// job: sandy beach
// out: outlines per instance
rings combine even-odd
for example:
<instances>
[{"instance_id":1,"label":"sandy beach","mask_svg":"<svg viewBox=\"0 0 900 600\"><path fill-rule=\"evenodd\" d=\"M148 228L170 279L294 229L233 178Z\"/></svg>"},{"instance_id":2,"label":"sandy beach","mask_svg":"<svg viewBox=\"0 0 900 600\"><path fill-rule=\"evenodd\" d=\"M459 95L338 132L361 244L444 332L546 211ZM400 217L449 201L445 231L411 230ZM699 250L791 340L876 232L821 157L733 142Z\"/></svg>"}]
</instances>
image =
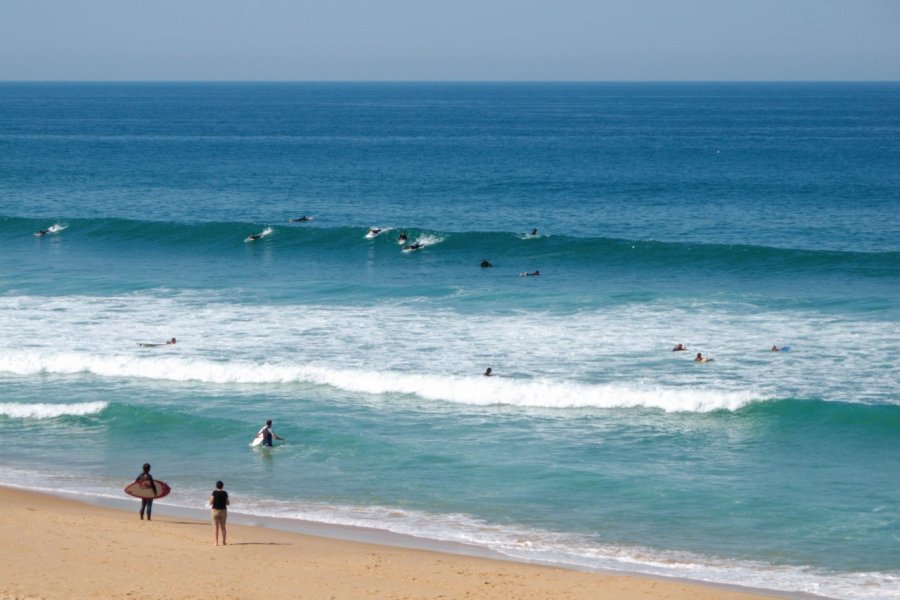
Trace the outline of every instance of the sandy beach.
<instances>
[{"instance_id":1,"label":"sandy beach","mask_svg":"<svg viewBox=\"0 0 900 600\"><path fill-rule=\"evenodd\" d=\"M215 547L210 523L168 515L164 506L157 507L153 522L138 520L137 508L132 512L14 489L0 488L0 552L0 600L99 598L220 599L285 598L336 599L380 598L401 599L429 598L530 599L663 598L680 599L759 599L767 596L674 580L576 572L561 569L435 552L328 539L251 526L229 525L229 546Z\"/></svg>"}]
</instances>

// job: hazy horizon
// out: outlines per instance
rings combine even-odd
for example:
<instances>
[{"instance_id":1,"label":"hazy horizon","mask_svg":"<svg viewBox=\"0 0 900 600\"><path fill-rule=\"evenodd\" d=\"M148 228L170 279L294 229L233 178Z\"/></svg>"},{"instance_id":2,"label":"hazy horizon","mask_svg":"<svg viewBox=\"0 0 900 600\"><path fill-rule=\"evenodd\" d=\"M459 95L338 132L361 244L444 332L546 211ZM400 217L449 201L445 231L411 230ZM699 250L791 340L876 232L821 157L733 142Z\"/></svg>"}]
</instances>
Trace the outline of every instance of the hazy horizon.
<instances>
[{"instance_id":1,"label":"hazy horizon","mask_svg":"<svg viewBox=\"0 0 900 600\"><path fill-rule=\"evenodd\" d=\"M900 80L900 3L887 0L813 0L736 2L715 0L694 0L678 3L654 0L636 3L578 0L556 3L545 0L486 0L473 4L435 0L385 0L379 3L315 0L296 3L285 0L199 0L185 4L164 0L151 4L120 3L114 0L85 0L76 4L57 0L9 0L0 4L0 81L307 82L887 82Z\"/></svg>"}]
</instances>

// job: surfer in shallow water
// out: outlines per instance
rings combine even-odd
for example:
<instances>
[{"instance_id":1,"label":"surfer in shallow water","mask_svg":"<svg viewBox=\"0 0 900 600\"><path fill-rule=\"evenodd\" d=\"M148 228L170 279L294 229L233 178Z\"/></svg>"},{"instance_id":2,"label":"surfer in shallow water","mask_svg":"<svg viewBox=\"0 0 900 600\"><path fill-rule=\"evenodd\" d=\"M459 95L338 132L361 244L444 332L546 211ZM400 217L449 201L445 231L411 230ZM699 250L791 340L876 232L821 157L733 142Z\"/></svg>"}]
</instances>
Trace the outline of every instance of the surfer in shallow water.
<instances>
[{"instance_id":1,"label":"surfer in shallow water","mask_svg":"<svg viewBox=\"0 0 900 600\"><path fill-rule=\"evenodd\" d=\"M151 466L148 462L142 465L142 473L134 480L137 482L149 481L150 485L153 489L154 495L158 495L159 491L150 472ZM141 498L140 518L144 521L144 515L146 511L146 519L151 521L151 517L153 498Z\"/></svg>"},{"instance_id":2,"label":"surfer in shallow water","mask_svg":"<svg viewBox=\"0 0 900 600\"><path fill-rule=\"evenodd\" d=\"M284 441L284 438L278 436L272 429L272 420L267 420L265 425L257 434L256 438L263 437L262 445L268 447L273 447L273 438L280 441Z\"/></svg>"}]
</instances>

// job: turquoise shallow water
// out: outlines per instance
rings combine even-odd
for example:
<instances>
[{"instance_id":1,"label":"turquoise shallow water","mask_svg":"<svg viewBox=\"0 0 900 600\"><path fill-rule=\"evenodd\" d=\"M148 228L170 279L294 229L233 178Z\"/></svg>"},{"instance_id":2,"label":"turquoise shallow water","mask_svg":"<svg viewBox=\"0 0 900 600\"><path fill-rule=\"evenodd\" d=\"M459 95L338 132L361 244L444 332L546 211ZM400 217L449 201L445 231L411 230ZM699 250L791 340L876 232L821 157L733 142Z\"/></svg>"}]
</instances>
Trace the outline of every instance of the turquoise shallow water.
<instances>
[{"instance_id":1,"label":"turquoise shallow water","mask_svg":"<svg viewBox=\"0 0 900 600\"><path fill-rule=\"evenodd\" d=\"M847 598L898 597L900 433L898 294L900 287L900 87L893 84L718 85L0 84L0 233L6 240L0 265L0 483L115 497L145 461L176 490L160 505L202 506L215 479L225 479L240 512L377 528L490 548L514 558L589 568L624 569ZM287 442L271 452L253 451L246 445L267 417ZM402 230L425 247L404 253L397 239ZM140 349L136 343L174 337L176 346ZM716 359L700 366L690 359L697 350ZM385 233L366 240L366 228L378 225ZM272 230L251 244L247 235ZM501 378L480 375L490 365ZM680 341L690 353L670 352ZM59 231L33 236L56 223Z\"/></svg>"}]
</instances>

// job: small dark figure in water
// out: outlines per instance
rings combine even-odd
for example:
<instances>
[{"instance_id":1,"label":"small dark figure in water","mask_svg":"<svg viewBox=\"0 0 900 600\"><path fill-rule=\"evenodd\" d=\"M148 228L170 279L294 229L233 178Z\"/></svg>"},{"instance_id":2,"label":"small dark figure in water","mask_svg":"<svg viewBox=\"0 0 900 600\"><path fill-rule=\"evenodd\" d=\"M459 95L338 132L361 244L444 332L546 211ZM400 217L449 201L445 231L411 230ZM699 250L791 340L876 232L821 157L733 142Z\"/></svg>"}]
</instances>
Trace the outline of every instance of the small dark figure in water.
<instances>
[{"instance_id":1,"label":"small dark figure in water","mask_svg":"<svg viewBox=\"0 0 900 600\"><path fill-rule=\"evenodd\" d=\"M526 272L520 273L520 276L524 277L539 276L540 274L539 270L537 270L533 272Z\"/></svg>"},{"instance_id":2,"label":"small dark figure in water","mask_svg":"<svg viewBox=\"0 0 900 600\"><path fill-rule=\"evenodd\" d=\"M488 261L489 260L483 259L480 264L481 268L490 268L494 266Z\"/></svg>"},{"instance_id":3,"label":"small dark figure in water","mask_svg":"<svg viewBox=\"0 0 900 600\"><path fill-rule=\"evenodd\" d=\"M166 341L166 344L169 345L173 345L177 343L177 341L175 337L174 337L169 340Z\"/></svg>"},{"instance_id":4,"label":"small dark figure in water","mask_svg":"<svg viewBox=\"0 0 900 600\"><path fill-rule=\"evenodd\" d=\"M681 343L679 343L671 350L674 351L686 351L689 349Z\"/></svg>"},{"instance_id":5,"label":"small dark figure in water","mask_svg":"<svg viewBox=\"0 0 900 600\"><path fill-rule=\"evenodd\" d=\"M254 241L255 241L261 238L263 236L260 234L250 234L248 237L249 240Z\"/></svg>"},{"instance_id":6,"label":"small dark figure in water","mask_svg":"<svg viewBox=\"0 0 900 600\"><path fill-rule=\"evenodd\" d=\"M409 245L403 246L403 250L417 250L425 246L421 243L417 242L416 243Z\"/></svg>"},{"instance_id":7,"label":"small dark figure in water","mask_svg":"<svg viewBox=\"0 0 900 600\"><path fill-rule=\"evenodd\" d=\"M50 230L46 230L42 229L35 233L35 236L40 237L42 237L48 234Z\"/></svg>"},{"instance_id":8,"label":"small dark figure in water","mask_svg":"<svg viewBox=\"0 0 900 600\"><path fill-rule=\"evenodd\" d=\"M406 242L408 239L407 233L402 231L399 235L398 240L400 242Z\"/></svg>"},{"instance_id":9,"label":"small dark figure in water","mask_svg":"<svg viewBox=\"0 0 900 600\"><path fill-rule=\"evenodd\" d=\"M312 217L309 217L305 215L298 218L293 218L289 219L289 222L307 222L312 220Z\"/></svg>"},{"instance_id":10,"label":"small dark figure in water","mask_svg":"<svg viewBox=\"0 0 900 600\"><path fill-rule=\"evenodd\" d=\"M493 368L488 367L483 375L488 377L493 376L492 369Z\"/></svg>"},{"instance_id":11,"label":"small dark figure in water","mask_svg":"<svg viewBox=\"0 0 900 600\"><path fill-rule=\"evenodd\" d=\"M530 233L531 236L537 236L538 234L538 230L537 228L533 228Z\"/></svg>"}]
</instances>

